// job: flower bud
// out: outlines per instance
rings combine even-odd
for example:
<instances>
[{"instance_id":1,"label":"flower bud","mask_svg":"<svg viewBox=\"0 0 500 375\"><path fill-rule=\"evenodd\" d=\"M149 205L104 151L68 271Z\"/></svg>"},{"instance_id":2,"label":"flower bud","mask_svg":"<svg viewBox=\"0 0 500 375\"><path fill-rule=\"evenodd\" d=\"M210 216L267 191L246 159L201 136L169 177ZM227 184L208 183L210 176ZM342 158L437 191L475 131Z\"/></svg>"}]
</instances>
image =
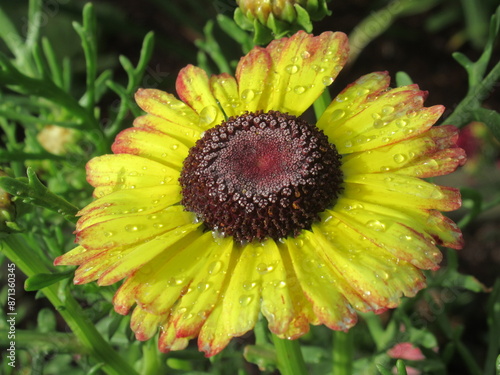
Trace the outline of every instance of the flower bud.
<instances>
[{"instance_id":1,"label":"flower bud","mask_svg":"<svg viewBox=\"0 0 500 375\"><path fill-rule=\"evenodd\" d=\"M328 0L236 0L239 7L235 13L235 22L242 28L246 30L254 31L254 42L257 44L264 44L269 42L274 37L278 38L295 32L302 29L309 32L313 30L311 21L318 21L330 13L326 4Z\"/></svg>"}]
</instances>

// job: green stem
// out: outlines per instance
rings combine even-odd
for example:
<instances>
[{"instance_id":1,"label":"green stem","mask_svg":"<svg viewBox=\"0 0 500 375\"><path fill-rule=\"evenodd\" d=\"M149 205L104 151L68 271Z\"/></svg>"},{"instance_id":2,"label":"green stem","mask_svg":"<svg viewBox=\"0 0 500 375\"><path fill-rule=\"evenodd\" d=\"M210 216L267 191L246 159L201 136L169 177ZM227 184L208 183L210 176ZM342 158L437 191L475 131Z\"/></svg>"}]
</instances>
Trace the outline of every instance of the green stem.
<instances>
[{"instance_id":1,"label":"green stem","mask_svg":"<svg viewBox=\"0 0 500 375\"><path fill-rule=\"evenodd\" d=\"M333 374L338 375L351 375L353 371L353 357L354 353L353 340L353 336L350 332L336 331L334 332L333 355Z\"/></svg>"},{"instance_id":2,"label":"green stem","mask_svg":"<svg viewBox=\"0 0 500 375\"><path fill-rule=\"evenodd\" d=\"M375 39L389 28L397 18L404 15L421 13L438 4L438 0L423 0L419 1L411 0L393 0L385 7L371 14L359 23L349 36L350 51L349 62L351 64L356 60L359 55L369 43Z\"/></svg>"},{"instance_id":3,"label":"green stem","mask_svg":"<svg viewBox=\"0 0 500 375\"><path fill-rule=\"evenodd\" d=\"M443 124L452 124L459 128L468 124L471 120L471 110L480 107L480 103L489 96L495 84L500 78L500 63L497 63L483 81L477 84L457 106L453 112L443 122Z\"/></svg>"},{"instance_id":4,"label":"green stem","mask_svg":"<svg viewBox=\"0 0 500 375\"><path fill-rule=\"evenodd\" d=\"M95 327L93 323L86 316L78 302L68 293L61 295L58 290L59 283L40 289L62 316L82 345L97 361L104 364L102 368L108 375L137 375L136 371L122 358L118 354L100 334ZM42 261L32 249L30 249L24 237L18 234L12 234L3 239L0 243L0 247L6 256L25 274L30 277L40 273L50 273L50 270L44 265Z\"/></svg>"},{"instance_id":5,"label":"green stem","mask_svg":"<svg viewBox=\"0 0 500 375\"><path fill-rule=\"evenodd\" d=\"M319 98L313 103L313 108L315 113L316 119L317 120L318 120L331 102L331 96L327 86Z\"/></svg>"},{"instance_id":6,"label":"green stem","mask_svg":"<svg viewBox=\"0 0 500 375\"><path fill-rule=\"evenodd\" d=\"M300 348L300 344L298 340L293 340L281 339L272 333L272 339L276 350L278 367L282 375L303 375L307 374L307 370Z\"/></svg>"}]
</instances>

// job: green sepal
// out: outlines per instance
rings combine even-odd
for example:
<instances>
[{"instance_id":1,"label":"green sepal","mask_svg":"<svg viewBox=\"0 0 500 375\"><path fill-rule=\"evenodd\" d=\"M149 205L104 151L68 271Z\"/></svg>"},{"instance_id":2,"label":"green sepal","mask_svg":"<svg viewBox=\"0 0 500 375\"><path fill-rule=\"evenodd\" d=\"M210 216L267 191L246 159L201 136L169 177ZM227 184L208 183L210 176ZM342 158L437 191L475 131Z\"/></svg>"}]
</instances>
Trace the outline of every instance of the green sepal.
<instances>
[{"instance_id":1,"label":"green sepal","mask_svg":"<svg viewBox=\"0 0 500 375\"><path fill-rule=\"evenodd\" d=\"M261 24L258 20L254 20L254 29L253 27L254 34L254 38L253 40L255 45L264 45L269 43L274 38L271 30L265 26Z\"/></svg>"},{"instance_id":2,"label":"green sepal","mask_svg":"<svg viewBox=\"0 0 500 375\"><path fill-rule=\"evenodd\" d=\"M235 12L234 13L234 20L239 27L244 30L250 31L254 31L254 26L253 21L249 20L243 13L240 8L236 8Z\"/></svg>"},{"instance_id":3,"label":"green sepal","mask_svg":"<svg viewBox=\"0 0 500 375\"><path fill-rule=\"evenodd\" d=\"M294 5L297 16L297 23L301 26L302 26L305 31L309 33L312 32L313 28L313 24L312 24L310 15L307 10L304 9L304 8L297 4Z\"/></svg>"}]
</instances>

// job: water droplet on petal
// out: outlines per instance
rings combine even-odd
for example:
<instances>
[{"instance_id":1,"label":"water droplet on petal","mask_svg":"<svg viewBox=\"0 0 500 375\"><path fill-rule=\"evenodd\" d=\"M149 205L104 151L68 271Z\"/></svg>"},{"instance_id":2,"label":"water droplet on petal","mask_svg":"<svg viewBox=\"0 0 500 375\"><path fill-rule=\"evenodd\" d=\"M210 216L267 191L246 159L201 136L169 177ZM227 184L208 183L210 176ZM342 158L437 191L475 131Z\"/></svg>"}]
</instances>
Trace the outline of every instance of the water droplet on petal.
<instances>
[{"instance_id":1,"label":"water droplet on petal","mask_svg":"<svg viewBox=\"0 0 500 375\"><path fill-rule=\"evenodd\" d=\"M388 115L394 112L395 108L393 106L387 105L382 108L382 114L384 115Z\"/></svg>"},{"instance_id":2,"label":"water droplet on petal","mask_svg":"<svg viewBox=\"0 0 500 375\"><path fill-rule=\"evenodd\" d=\"M306 91L306 87L302 86L297 86L294 88L294 92L297 94L302 94Z\"/></svg>"},{"instance_id":3,"label":"water droplet on petal","mask_svg":"<svg viewBox=\"0 0 500 375\"><path fill-rule=\"evenodd\" d=\"M203 108L201 112L200 113L200 121L202 125L211 125L216 120L217 116L217 112L218 112L215 106L208 106L204 108Z\"/></svg>"},{"instance_id":4,"label":"water droplet on petal","mask_svg":"<svg viewBox=\"0 0 500 375\"><path fill-rule=\"evenodd\" d=\"M324 76L322 79L322 81L323 85L328 86L332 84L334 80L333 77L328 76Z\"/></svg>"},{"instance_id":5,"label":"water droplet on petal","mask_svg":"<svg viewBox=\"0 0 500 375\"><path fill-rule=\"evenodd\" d=\"M386 230L386 225L380 221L378 220L371 220L366 223L366 225L367 227L376 231L382 232Z\"/></svg>"},{"instance_id":6,"label":"water droplet on petal","mask_svg":"<svg viewBox=\"0 0 500 375\"><path fill-rule=\"evenodd\" d=\"M330 118L331 121L335 121L340 119L345 116L345 111L341 109L337 109L331 113Z\"/></svg>"},{"instance_id":7,"label":"water droplet on petal","mask_svg":"<svg viewBox=\"0 0 500 375\"><path fill-rule=\"evenodd\" d=\"M135 225L126 225L125 228L126 231L130 232L134 232L138 230L139 230L139 226Z\"/></svg>"},{"instance_id":8,"label":"water droplet on petal","mask_svg":"<svg viewBox=\"0 0 500 375\"><path fill-rule=\"evenodd\" d=\"M286 287L287 285L287 283L283 280L277 280L275 281L274 281L273 285L277 288L282 289Z\"/></svg>"},{"instance_id":9,"label":"water droplet on petal","mask_svg":"<svg viewBox=\"0 0 500 375\"><path fill-rule=\"evenodd\" d=\"M177 286L181 285L184 281L184 279L180 278L175 278L173 277L169 279L168 284L170 286Z\"/></svg>"},{"instance_id":10,"label":"water droplet on petal","mask_svg":"<svg viewBox=\"0 0 500 375\"><path fill-rule=\"evenodd\" d=\"M197 284L197 288L199 291L203 291L207 290L211 287L211 283L201 282Z\"/></svg>"},{"instance_id":11,"label":"water droplet on petal","mask_svg":"<svg viewBox=\"0 0 500 375\"><path fill-rule=\"evenodd\" d=\"M252 296L248 295L241 295L239 299L239 303L243 306L248 306L251 302L253 298Z\"/></svg>"},{"instance_id":12,"label":"water droplet on petal","mask_svg":"<svg viewBox=\"0 0 500 375\"><path fill-rule=\"evenodd\" d=\"M223 264L221 261L215 261L211 263L208 268L208 273L212 276L217 274L222 270Z\"/></svg>"},{"instance_id":13,"label":"water droplet on petal","mask_svg":"<svg viewBox=\"0 0 500 375\"><path fill-rule=\"evenodd\" d=\"M395 154L393 158L396 163L402 163L406 160L406 156L402 154Z\"/></svg>"},{"instance_id":14,"label":"water droplet on petal","mask_svg":"<svg viewBox=\"0 0 500 375\"><path fill-rule=\"evenodd\" d=\"M256 282L251 281L247 281L243 283L243 288L248 291L249 291L255 288L257 284Z\"/></svg>"},{"instance_id":15,"label":"water droplet on petal","mask_svg":"<svg viewBox=\"0 0 500 375\"><path fill-rule=\"evenodd\" d=\"M255 94L254 90L250 89L245 89L241 94L241 98L244 102L249 103L254 100L255 96Z\"/></svg>"},{"instance_id":16,"label":"water droplet on petal","mask_svg":"<svg viewBox=\"0 0 500 375\"><path fill-rule=\"evenodd\" d=\"M267 265L264 263L259 263L256 268L258 273L262 274L266 274L274 270L274 267L271 265Z\"/></svg>"},{"instance_id":17,"label":"water droplet on petal","mask_svg":"<svg viewBox=\"0 0 500 375\"><path fill-rule=\"evenodd\" d=\"M289 65L285 68L286 70L289 74L294 74L298 72L299 68L299 66L295 65Z\"/></svg>"},{"instance_id":18,"label":"water droplet on petal","mask_svg":"<svg viewBox=\"0 0 500 375\"><path fill-rule=\"evenodd\" d=\"M397 120L396 120L395 124L400 128L402 128L408 125L408 122L404 120L400 119L399 119Z\"/></svg>"}]
</instances>

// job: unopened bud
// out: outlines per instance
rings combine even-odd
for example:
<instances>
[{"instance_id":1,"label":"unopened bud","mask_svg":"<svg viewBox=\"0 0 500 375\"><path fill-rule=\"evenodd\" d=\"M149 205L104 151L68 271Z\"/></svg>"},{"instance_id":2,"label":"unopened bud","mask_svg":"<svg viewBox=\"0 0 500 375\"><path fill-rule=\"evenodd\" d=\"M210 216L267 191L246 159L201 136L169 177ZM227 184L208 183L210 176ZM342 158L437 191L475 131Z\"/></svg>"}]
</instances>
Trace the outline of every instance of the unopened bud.
<instances>
[{"instance_id":1,"label":"unopened bud","mask_svg":"<svg viewBox=\"0 0 500 375\"><path fill-rule=\"evenodd\" d=\"M236 11L235 16L235 20L243 29L250 30L255 32L255 42L259 44L264 44L274 37L279 37L290 34L302 29L308 32L312 32L312 25L311 21L318 21L330 13L326 4L330 0L236 0L239 7Z\"/></svg>"}]
</instances>

